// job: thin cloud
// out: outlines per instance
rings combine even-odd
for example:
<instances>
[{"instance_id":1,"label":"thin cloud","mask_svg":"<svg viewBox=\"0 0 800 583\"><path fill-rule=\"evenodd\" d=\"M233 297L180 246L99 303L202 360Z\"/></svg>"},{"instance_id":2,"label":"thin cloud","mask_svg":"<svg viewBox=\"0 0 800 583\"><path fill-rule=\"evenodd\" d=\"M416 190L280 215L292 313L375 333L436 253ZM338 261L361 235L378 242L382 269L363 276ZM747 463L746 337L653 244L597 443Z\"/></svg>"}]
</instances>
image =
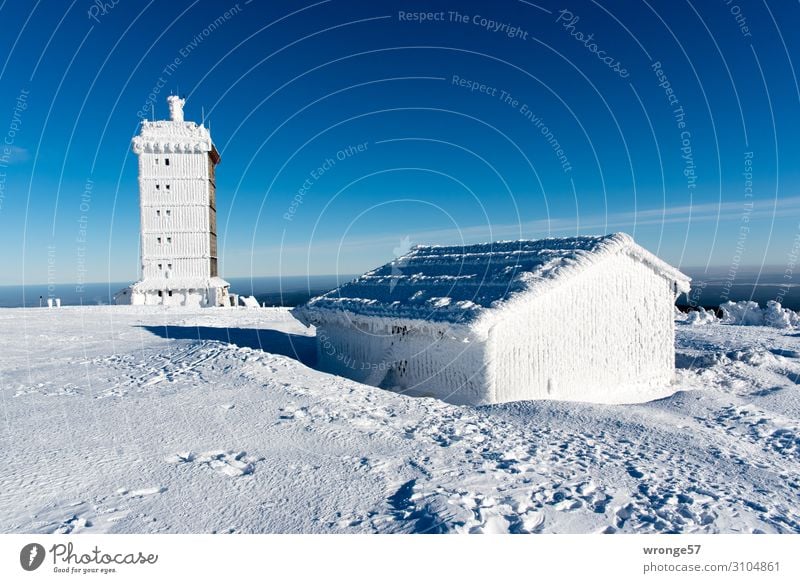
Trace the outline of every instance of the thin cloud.
<instances>
[{"instance_id":1,"label":"thin cloud","mask_svg":"<svg viewBox=\"0 0 800 583\"><path fill-rule=\"evenodd\" d=\"M602 234L637 226L684 223L697 223L741 221L745 214L749 220L772 217L777 214L783 215L800 212L800 195L776 200L767 199L677 206L600 214L547 218L519 223L492 225L472 225L465 227L403 233L411 240L423 244L458 244L573 234L577 232ZM351 271L359 271L352 258L358 256L369 257L374 262L376 249L391 250L397 246L398 239L396 232L383 235L357 237L344 240L319 240L308 244L262 247L227 252L226 257L282 258L284 266L293 266L298 273L303 273L308 258L315 267L324 257L332 261L345 261ZM746 206L752 201L753 207ZM392 256L387 252L387 260Z\"/></svg>"},{"instance_id":2,"label":"thin cloud","mask_svg":"<svg viewBox=\"0 0 800 583\"><path fill-rule=\"evenodd\" d=\"M0 157L5 166L9 166L22 164L26 162L30 159L30 152L25 148L11 145L13 146L5 146L0 149Z\"/></svg>"}]
</instances>

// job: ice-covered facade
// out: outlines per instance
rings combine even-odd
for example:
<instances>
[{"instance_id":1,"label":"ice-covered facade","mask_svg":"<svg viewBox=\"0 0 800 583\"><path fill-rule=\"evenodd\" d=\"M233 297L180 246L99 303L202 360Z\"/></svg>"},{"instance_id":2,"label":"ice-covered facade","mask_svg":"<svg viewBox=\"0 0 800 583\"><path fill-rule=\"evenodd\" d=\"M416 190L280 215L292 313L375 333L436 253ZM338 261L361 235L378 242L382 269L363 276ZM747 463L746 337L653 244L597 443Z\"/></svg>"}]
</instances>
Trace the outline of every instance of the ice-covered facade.
<instances>
[{"instance_id":1,"label":"ice-covered facade","mask_svg":"<svg viewBox=\"0 0 800 583\"><path fill-rule=\"evenodd\" d=\"M221 160L206 127L184 120L184 100L176 96L168 96L171 120L143 121L140 134L133 138L132 147L138 156L140 201L142 279L129 288L122 290L115 295L116 303L201 306L229 306L229 284L218 276L215 167Z\"/></svg>"},{"instance_id":2,"label":"ice-covered facade","mask_svg":"<svg viewBox=\"0 0 800 583\"><path fill-rule=\"evenodd\" d=\"M621 233L597 237L588 236L456 246L418 246L405 255L295 309L292 313L305 324L317 327L318 366L326 371L365 383L419 396L432 396L455 404L484 404L533 399L551 399L605 403L635 403L659 398L674 392L674 301L680 293L688 292L691 279L636 244L630 236Z\"/></svg>"}]
</instances>

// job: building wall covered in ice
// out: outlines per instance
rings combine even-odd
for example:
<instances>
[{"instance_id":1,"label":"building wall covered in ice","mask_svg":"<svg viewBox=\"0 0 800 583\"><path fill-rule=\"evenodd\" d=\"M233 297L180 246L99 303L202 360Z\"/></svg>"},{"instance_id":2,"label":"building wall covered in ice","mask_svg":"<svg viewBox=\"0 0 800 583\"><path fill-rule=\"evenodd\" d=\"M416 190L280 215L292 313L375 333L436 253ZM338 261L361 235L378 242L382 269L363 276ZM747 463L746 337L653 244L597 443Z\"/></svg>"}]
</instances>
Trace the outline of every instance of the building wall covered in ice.
<instances>
[{"instance_id":1,"label":"building wall covered in ice","mask_svg":"<svg viewBox=\"0 0 800 583\"><path fill-rule=\"evenodd\" d=\"M410 321L377 320L373 321L344 318L332 318L317 325L318 365L322 370L367 384L414 396L433 397L459 404L488 403L484 342L470 334L468 328L459 326L423 325Z\"/></svg>"},{"instance_id":2,"label":"building wall covered in ice","mask_svg":"<svg viewBox=\"0 0 800 583\"><path fill-rule=\"evenodd\" d=\"M660 398L674 391L674 302L679 292L688 292L690 279L637 245L625 233L597 237L578 237L443 247L416 247L409 253L293 310L299 320L317 327L319 366L324 370L362 382L415 395L433 396L454 403L484 404L529 399L553 399L607 403L635 403Z\"/></svg>"},{"instance_id":3,"label":"building wall covered in ice","mask_svg":"<svg viewBox=\"0 0 800 583\"><path fill-rule=\"evenodd\" d=\"M539 297L515 303L491 330L487 347L492 402L503 402L524 399L550 399L604 403L627 403L648 401L672 392L670 384L674 370L674 293L672 284L629 256L622 254L608 259L565 281L557 288Z\"/></svg>"},{"instance_id":4,"label":"building wall covered in ice","mask_svg":"<svg viewBox=\"0 0 800 583\"><path fill-rule=\"evenodd\" d=\"M141 264L142 280L131 288L129 301L134 304L153 304L207 306L228 305L228 283L218 277L216 218L216 190L214 168L220 159L206 127L183 119L183 100L175 96L169 96L171 120L143 121L140 134L133 139L133 150L138 155L141 235Z\"/></svg>"}]
</instances>

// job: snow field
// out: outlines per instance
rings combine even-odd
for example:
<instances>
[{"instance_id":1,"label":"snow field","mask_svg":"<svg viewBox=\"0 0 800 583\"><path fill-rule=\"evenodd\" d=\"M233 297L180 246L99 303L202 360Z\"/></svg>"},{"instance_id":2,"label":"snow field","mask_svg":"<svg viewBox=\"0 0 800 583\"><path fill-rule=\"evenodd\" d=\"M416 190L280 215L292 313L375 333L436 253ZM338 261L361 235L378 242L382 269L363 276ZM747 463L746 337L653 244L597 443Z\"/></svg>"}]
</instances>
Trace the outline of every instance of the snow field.
<instances>
[{"instance_id":1,"label":"snow field","mask_svg":"<svg viewBox=\"0 0 800 583\"><path fill-rule=\"evenodd\" d=\"M538 401L463 408L427 398L411 398L319 372L286 355L293 346L305 359L312 333L281 310L177 310L122 307L0 310L0 395L4 425L0 440L0 532L496 532L800 532L800 402L797 391L800 368L800 346L796 330L711 324L703 326L677 325L678 394L652 403L623 406Z\"/></svg>"}]
</instances>

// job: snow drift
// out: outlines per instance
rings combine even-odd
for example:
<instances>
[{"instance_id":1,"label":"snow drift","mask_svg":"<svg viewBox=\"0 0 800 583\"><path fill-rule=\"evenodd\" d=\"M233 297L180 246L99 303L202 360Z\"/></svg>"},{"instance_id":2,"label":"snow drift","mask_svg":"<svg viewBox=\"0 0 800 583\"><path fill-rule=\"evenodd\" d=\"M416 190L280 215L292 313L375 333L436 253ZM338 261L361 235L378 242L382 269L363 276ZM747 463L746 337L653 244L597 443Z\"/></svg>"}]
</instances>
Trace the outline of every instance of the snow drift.
<instances>
[{"instance_id":1,"label":"snow drift","mask_svg":"<svg viewBox=\"0 0 800 583\"><path fill-rule=\"evenodd\" d=\"M761 308L757 302L751 301L742 301L736 302L728 301L720 306L723 312L722 323L726 324L752 326L767 326L775 328L793 328L800 327L800 316L797 312L784 308L778 301L769 301L765 308Z\"/></svg>"}]
</instances>

